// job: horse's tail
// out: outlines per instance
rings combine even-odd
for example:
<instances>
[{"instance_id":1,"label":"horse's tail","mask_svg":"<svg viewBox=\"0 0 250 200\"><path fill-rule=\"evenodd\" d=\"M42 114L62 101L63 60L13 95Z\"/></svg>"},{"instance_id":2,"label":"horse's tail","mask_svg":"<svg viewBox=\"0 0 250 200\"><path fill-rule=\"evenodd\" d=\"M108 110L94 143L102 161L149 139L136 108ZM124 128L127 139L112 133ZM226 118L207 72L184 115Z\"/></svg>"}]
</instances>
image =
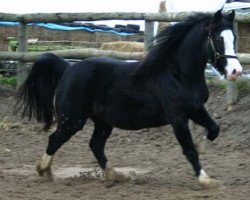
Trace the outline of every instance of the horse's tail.
<instances>
[{"instance_id":1,"label":"horse's tail","mask_svg":"<svg viewBox=\"0 0 250 200\"><path fill-rule=\"evenodd\" d=\"M29 119L33 117L39 122L44 123L44 130L48 130L52 124L55 113L55 109L53 101L56 88L59 81L61 77L65 70L70 64L62 58L58 56L51 53L44 54L33 64L32 69L27 78L22 85L19 90L18 96L17 103L14 110L17 111L22 111L22 117L28 115Z\"/></svg>"}]
</instances>

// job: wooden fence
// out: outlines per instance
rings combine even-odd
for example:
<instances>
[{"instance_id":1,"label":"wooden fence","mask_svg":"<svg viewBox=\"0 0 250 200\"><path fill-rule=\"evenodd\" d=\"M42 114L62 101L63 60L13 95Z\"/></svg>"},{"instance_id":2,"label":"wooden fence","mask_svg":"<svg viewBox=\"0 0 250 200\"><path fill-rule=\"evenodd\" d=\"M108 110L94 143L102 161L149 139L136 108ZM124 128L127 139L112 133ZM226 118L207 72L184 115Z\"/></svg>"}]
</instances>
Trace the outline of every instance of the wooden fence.
<instances>
[{"instance_id":1,"label":"wooden fence","mask_svg":"<svg viewBox=\"0 0 250 200\"><path fill-rule=\"evenodd\" d=\"M148 47L152 38L154 34L154 27L153 22L157 21L160 22L164 21L167 22L178 22L182 20L193 13L182 12L184 13L128 13L115 13L117 12L109 13L94 13L45 13L23 14L14 14L0 13L0 21L9 21L20 22L19 30L18 45L18 52L0 52L0 60L12 60L19 61L18 70L18 85L22 82L27 75L26 73L25 62L32 61L36 60L38 56L43 53L27 53L27 23L39 22L50 23L48 22L56 23L82 21L114 20L145 20L145 47ZM55 51L53 52L65 58L71 58L82 59L87 57L104 55L121 59L132 60L130 59L142 60L146 53L135 53L121 52L98 50L84 49L86 50L67 50ZM250 14L236 13L235 21L242 23L250 23ZM250 54L242 54L238 54L240 62L243 64L250 64ZM229 95L228 102L229 105L234 104L236 99L234 95ZM230 92L231 88L236 88L232 82L228 82L228 89ZM232 92L232 94L236 94L236 92Z\"/></svg>"}]
</instances>

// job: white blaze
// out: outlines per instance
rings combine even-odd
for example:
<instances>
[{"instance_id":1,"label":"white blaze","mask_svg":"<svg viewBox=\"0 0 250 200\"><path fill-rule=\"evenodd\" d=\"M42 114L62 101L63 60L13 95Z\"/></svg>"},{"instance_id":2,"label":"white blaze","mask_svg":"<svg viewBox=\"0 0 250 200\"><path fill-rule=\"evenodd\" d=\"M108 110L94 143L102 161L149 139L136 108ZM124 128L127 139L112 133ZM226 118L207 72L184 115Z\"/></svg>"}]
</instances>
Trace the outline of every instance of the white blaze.
<instances>
[{"instance_id":1,"label":"white blaze","mask_svg":"<svg viewBox=\"0 0 250 200\"><path fill-rule=\"evenodd\" d=\"M221 32L221 37L223 37L224 38L225 52L224 54L227 55L236 56L234 46L234 36L231 30L225 30ZM230 76L228 77L235 75L235 71L238 75L242 72L242 67L238 60L239 59L231 58L227 58L227 63L226 68L225 66L227 72L227 76Z\"/></svg>"}]
</instances>

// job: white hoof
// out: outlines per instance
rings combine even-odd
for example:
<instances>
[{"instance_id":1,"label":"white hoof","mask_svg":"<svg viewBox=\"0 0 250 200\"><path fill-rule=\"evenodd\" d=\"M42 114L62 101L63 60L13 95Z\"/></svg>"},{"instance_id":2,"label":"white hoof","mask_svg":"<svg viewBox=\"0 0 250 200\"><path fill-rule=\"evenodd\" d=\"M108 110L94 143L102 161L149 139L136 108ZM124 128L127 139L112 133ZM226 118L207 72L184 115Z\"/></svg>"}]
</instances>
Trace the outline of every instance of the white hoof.
<instances>
[{"instance_id":1,"label":"white hoof","mask_svg":"<svg viewBox=\"0 0 250 200\"><path fill-rule=\"evenodd\" d=\"M36 170L40 176L49 181L52 181L53 180L53 176L51 170L51 164L53 157L54 156L50 156L46 154L44 154L44 156L38 161L37 162L36 166Z\"/></svg>"},{"instance_id":2,"label":"white hoof","mask_svg":"<svg viewBox=\"0 0 250 200\"><path fill-rule=\"evenodd\" d=\"M221 183L218 181L209 177L205 172L206 171L202 170L201 171L199 178L199 183L203 189L214 189L219 188L221 187Z\"/></svg>"},{"instance_id":3,"label":"white hoof","mask_svg":"<svg viewBox=\"0 0 250 200\"><path fill-rule=\"evenodd\" d=\"M199 183L203 189L216 189L220 188L222 184L221 183L221 182L215 179L209 178L203 180L199 180Z\"/></svg>"},{"instance_id":4,"label":"white hoof","mask_svg":"<svg viewBox=\"0 0 250 200\"><path fill-rule=\"evenodd\" d=\"M206 152L206 146L203 141L199 143L197 143L196 142L195 147L198 153L201 154L205 154Z\"/></svg>"},{"instance_id":5,"label":"white hoof","mask_svg":"<svg viewBox=\"0 0 250 200\"><path fill-rule=\"evenodd\" d=\"M103 176L105 180L106 181L121 182L127 181L131 180L131 177L121 172L119 172L115 171L113 167L112 168L111 164L107 163L107 167L103 170Z\"/></svg>"},{"instance_id":6,"label":"white hoof","mask_svg":"<svg viewBox=\"0 0 250 200\"><path fill-rule=\"evenodd\" d=\"M227 111L232 111L234 109L234 105L230 104L229 106L228 104Z\"/></svg>"},{"instance_id":7,"label":"white hoof","mask_svg":"<svg viewBox=\"0 0 250 200\"><path fill-rule=\"evenodd\" d=\"M198 153L201 154L205 154L206 152L207 147L210 141L208 140L206 136L204 136L201 141L195 144L195 147Z\"/></svg>"}]
</instances>

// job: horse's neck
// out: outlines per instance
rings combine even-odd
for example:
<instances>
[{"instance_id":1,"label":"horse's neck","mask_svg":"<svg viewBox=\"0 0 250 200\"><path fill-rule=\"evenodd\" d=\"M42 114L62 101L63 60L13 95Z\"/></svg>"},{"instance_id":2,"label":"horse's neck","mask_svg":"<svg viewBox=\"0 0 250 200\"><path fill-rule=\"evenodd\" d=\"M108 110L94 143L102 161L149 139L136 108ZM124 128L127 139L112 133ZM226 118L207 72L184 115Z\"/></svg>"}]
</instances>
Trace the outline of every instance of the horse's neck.
<instances>
[{"instance_id":1,"label":"horse's neck","mask_svg":"<svg viewBox=\"0 0 250 200\"><path fill-rule=\"evenodd\" d=\"M184 79L185 79L190 83L198 84L197 83L197 82L204 81L204 71L208 60L206 50L206 34L202 32L194 34L195 33L190 33L186 36L176 54L175 58L179 68L180 74L182 74Z\"/></svg>"}]
</instances>

